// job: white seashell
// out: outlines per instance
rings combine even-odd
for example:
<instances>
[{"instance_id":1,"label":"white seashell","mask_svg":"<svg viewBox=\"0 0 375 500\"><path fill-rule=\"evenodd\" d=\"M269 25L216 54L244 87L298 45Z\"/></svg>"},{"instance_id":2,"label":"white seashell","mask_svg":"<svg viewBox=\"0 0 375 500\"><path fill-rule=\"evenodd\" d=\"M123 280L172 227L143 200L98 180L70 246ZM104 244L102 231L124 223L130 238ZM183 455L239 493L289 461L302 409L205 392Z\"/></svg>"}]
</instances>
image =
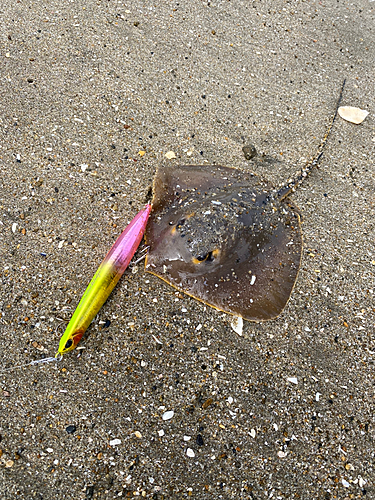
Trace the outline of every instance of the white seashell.
<instances>
[{"instance_id":1,"label":"white seashell","mask_svg":"<svg viewBox=\"0 0 375 500\"><path fill-rule=\"evenodd\" d=\"M234 316L232 320L231 325L232 328L238 335L242 336L243 326L243 320L241 316Z\"/></svg>"},{"instance_id":2,"label":"white seashell","mask_svg":"<svg viewBox=\"0 0 375 500\"><path fill-rule=\"evenodd\" d=\"M359 108L348 106L341 106L343 107L339 107L338 112L341 117L345 120L355 124L359 124L363 122L369 113L368 111Z\"/></svg>"},{"instance_id":3,"label":"white seashell","mask_svg":"<svg viewBox=\"0 0 375 500\"><path fill-rule=\"evenodd\" d=\"M170 411L166 411L162 416L162 418L164 421L172 419L174 415L174 411L172 410Z\"/></svg>"},{"instance_id":4,"label":"white seashell","mask_svg":"<svg viewBox=\"0 0 375 500\"><path fill-rule=\"evenodd\" d=\"M172 151L170 151L166 153L165 156L168 159L172 159L176 158L176 154Z\"/></svg>"},{"instance_id":5,"label":"white seashell","mask_svg":"<svg viewBox=\"0 0 375 500\"><path fill-rule=\"evenodd\" d=\"M286 379L288 380L288 381L296 385L298 384L298 379L295 377L290 377Z\"/></svg>"}]
</instances>

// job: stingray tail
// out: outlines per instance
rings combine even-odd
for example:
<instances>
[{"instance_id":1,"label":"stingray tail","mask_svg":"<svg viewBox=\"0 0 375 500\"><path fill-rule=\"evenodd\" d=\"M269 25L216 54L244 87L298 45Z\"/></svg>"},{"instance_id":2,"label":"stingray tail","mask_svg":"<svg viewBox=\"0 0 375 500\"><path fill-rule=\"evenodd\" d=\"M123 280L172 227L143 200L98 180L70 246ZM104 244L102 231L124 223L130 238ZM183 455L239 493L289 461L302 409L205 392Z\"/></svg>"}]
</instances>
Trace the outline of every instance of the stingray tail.
<instances>
[{"instance_id":1,"label":"stingray tail","mask_svg":"<svg viewBox=\"0 0 375 500\"><path fill-rule=\"evenodd\" d=\"M307 163L299 174L295 176L295 178L288 182L279 189L274 197L274 199L282 200L295 190L312 171L316 167L320 160L323 154L323 151L328 139L334 123L336 119L341 102L346 81L344 78L341 88L335 111L325 135L314 157Z\"/></svg>"}]
</instances>

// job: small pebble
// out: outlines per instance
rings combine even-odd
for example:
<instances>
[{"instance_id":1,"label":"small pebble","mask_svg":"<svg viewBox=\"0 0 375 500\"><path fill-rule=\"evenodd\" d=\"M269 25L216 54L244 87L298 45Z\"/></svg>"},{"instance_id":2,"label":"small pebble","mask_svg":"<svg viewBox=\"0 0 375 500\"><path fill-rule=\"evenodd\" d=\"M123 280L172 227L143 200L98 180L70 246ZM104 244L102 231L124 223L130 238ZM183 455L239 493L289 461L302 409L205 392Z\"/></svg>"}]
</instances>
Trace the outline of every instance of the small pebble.
<instances>
[{"instance_id":1,"label":"small pebble","mask_svg":"<svg viewBox=\"0 0 375 500\"><path fill-rule=\"evenodd\" d=\"M184 435L186 436L183 436L184 441L186 441L186 442L191 440L191 436L190 436Z\"/></svg>"},{"instance_id":2,"label":"small pebble","mask_svg":"<svg viewBox=\"0 0 375 500\"><path fill-rule=\"evenodd\" d=\"M165 421L172 419L174 415L174 411L172 410L164 412L163 416L162 414L162 419Z\"/></svg>"},{"instance_id":3,"label":"small pebble","mask_svg":"<svg viewBox=\"0 0 375 500\"><path fill-rule=\"evenodd\" d=\"M251 429L250 434L251 437L254 438L256 437L256 433L255 429Z\"/></svg>"},{"instance_id":4,"label":"small pebble","mask_svg":"<svg viewBox=\"0 0 375 500\"><path fill-rule=\"evenodd\" d=\"M139 431L135 431L134 434L136 437L140 439L141 437L142 439L142 435Z\"/></svg>"},{"instance_id":5,"label":"small pebble","mask_svg":"<svg viewBox=\"0 0 375 500\"><path fill-rule=\"evenodd\" d=\"M191 458L194 458L195 457L195 453L191 448L187 448L186 453L187 456Z\"/></svg>"},{"instance_id":6,"label":"small pebble","mask_svg":"<svg viewBox=\"0 0 375 500\"><path fill-rule=\"evenodd\" d=\"M158 431L159 438L160 437L161 437L165 435L164 429L163 431L162 429Z\"/></svg>"},{"instance_id":7,"label":"small pebble","mask_svg":"<svg viewBox=\"0 0 375 500\"><path fill-rule=\"evenodd\" d=\"M209 407L213 402L213 398L209 398L202 404L202 408L205 409Z\"/></svg>"},{"instance_id":8,"label":"small pebble","mask_svg":"<svg viewBox=\"0 0 375 500\"><path fill-rule=\"evenodd\" d=\"M68 426L67 426L65 430L66 430L67 433L72 434L76 431L76 426L74 425L70 425Z\"/></svg>"},{"instance_id":9,"label":"small pebble","mask_svg":"<svg viewBox=\"0 0 375 500\"><path fill-rule=\"evenodd\" d=\"M277 454L279 458L285 458L287 454L288 453L282 452L284 451L279 451Z\"/></svg>"},{"instance_id":10,"label":"small pebble","mask_svg":"<svg viewBox=\"0 0 375 500\"><path fill-rule=\"evenodd\" d=\"M9 460L5 462L5 467L8 468L12 467L14 465L14 461L13 460Z\"/></svg>"},{"instance_id":11,"label":"small pebble","mask_svg":"<svg viewBox=\"0 0 375 500\"><path fill-rule=\"evenodd\" d=\"M117 439L110 440L109 443L110 446L116 446L121 444L121 440L116 438Z\"/></svg>"},{"instance_id":12,"label":"small pebble","mask_svg":"<svg viewBox=\"0 0 375 500\"><path fill-rule=\"evenodd\" d=\"M347 488L351 487L350 486L349 482L344 479L342 479L342 485Z\"/></svg>"},{"instance_id":13,"label":"small pebble","mask_svg":"<svg viewBox=\"0 0 375 500\"><path fill-rule=\"evenodd\" d=\"M242 149L244 156L246 160L250 160L256 156L258 154L254 145L248 144L250 145L245 145Z\"/></svg>"},{"instance_id":14,"label":"small pebble","mask_svg":"<svg viewBox=\"0 0 375 500\"><path fill-rule=\"evenodd\" d=\"M201 434L198 434L196 438L196 442L198 446L203 446L204 444L203 438Z\"/></svg>"},{"instance_id":15,"label":"small pebble","mask_svg":"<svg viewBox=\"0 0 375 500\"><path fill-rule=\"evenodd\" d=\"M85 494L87 499L89 499L93 498L94 492L94 486L92 485L90 485L86 487L86 491Z\"/></svg>"}]
</instances>

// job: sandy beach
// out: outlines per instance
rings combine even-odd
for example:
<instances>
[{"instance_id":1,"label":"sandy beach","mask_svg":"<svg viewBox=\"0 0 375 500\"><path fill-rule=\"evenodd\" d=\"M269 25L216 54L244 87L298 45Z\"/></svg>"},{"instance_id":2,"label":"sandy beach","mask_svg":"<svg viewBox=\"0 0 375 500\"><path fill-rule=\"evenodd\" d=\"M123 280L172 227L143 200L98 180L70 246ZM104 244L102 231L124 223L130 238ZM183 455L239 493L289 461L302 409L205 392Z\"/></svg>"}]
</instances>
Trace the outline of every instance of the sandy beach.
<instances>
[{"instance_id":1,"label":"sandy beach","mask_svg":"<svg viewBox=\"0 0 375 500\"><path fill-rule=\"evenodd\" d=\"M70 500L132 498L166 499L338 500L375 498L374 440L375 222L374 112L375 2L257 0L147 1L81 0L37 2L3 0L1 5L0 88L0 497L5 500ZM218 164L257 174L278 187L315 155L331 120L343 80L347 79L341 104L358 107L370 113L359 126L337 117L319 165L291 198L301 211L304 246L301 267L289 302L279 318L264 323L244 322L241 335L231 327L233 317L192 299L145 271L142 263L127 270L76 350L49 364L27 365L34 360L54 356L63 330L100 262L123 229L152 196L152 183L157 166ZM255 145L258 155L247 161L243 146Z\"/></svg>"}]
</instances>

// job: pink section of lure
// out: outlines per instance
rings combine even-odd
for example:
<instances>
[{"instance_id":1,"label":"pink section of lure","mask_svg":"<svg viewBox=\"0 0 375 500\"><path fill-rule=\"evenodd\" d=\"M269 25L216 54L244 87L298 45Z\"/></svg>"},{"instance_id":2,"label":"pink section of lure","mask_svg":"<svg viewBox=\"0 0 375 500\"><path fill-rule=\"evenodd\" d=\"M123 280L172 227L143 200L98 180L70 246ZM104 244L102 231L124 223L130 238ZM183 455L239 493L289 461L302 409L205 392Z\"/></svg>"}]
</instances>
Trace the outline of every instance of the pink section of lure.
<instances>
[{"instance_id":1,"label":"pink section of lure","mask_svg":"<svg viewBox=\"0 0 375 500\"><path fill-rule=\"evenodd\" d=\"M123 274L130 262L142 239L149 216L151 209L151 205L147 205L144 209L139 212L136 216L129 224L116 241L108 253L102 263L107 263L114 267L118 273Z\"/></svg>"}]
</instances>

